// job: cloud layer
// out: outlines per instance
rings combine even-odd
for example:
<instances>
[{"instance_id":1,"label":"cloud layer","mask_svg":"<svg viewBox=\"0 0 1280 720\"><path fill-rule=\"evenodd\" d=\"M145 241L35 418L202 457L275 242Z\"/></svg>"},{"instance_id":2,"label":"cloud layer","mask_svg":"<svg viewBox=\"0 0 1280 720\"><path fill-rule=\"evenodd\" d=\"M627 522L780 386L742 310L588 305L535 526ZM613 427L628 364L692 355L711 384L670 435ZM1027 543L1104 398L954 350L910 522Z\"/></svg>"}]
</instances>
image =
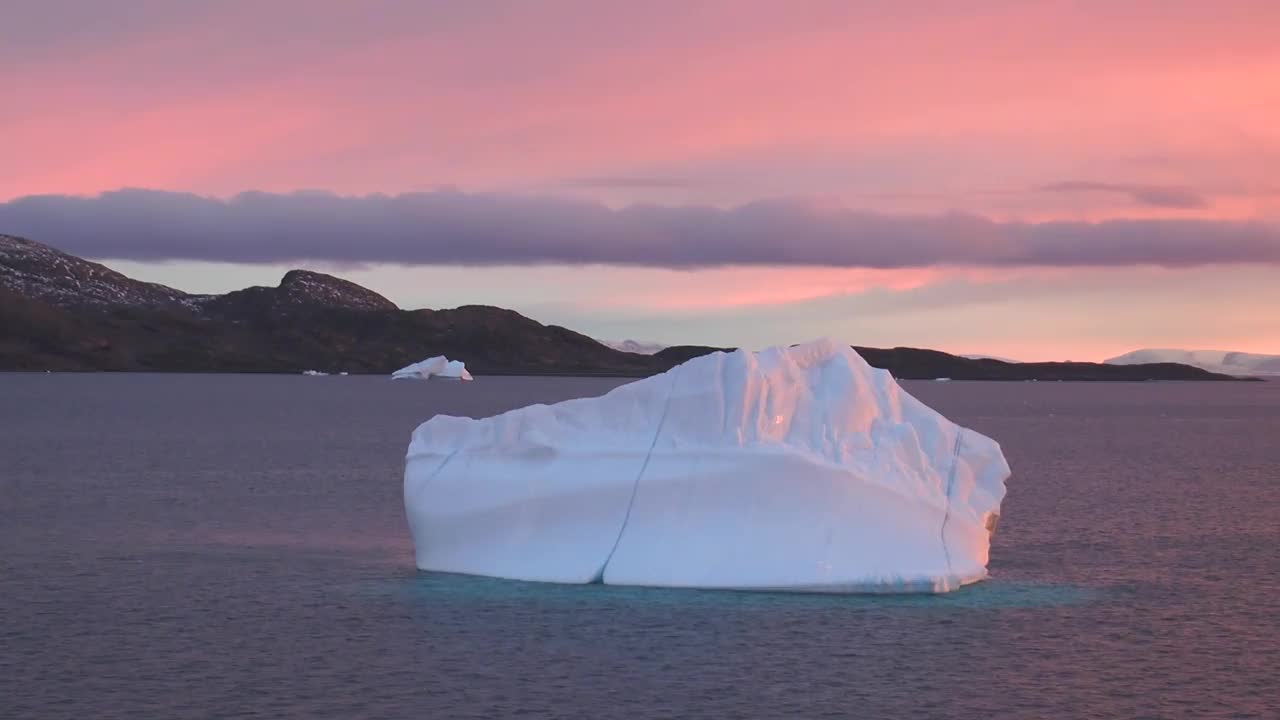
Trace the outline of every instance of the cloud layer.
<instances>
[{"instance_id":1,"label":"cloud layer","mask_svg":"<svg viewBox=\"0 0 1280 720\"><path fill-rule=\"evenodd\" d=\"M392 263L414 265L604 264L688 269L734 265L812 265L838 267L903 268L941 265L1094 267L1144 265L1183 267L1225 263L1280 264L1280 226L1258 221L1133 219L1098 222L997 222L972 214L884 215L802 200L768 200L735 207L635 205L616 210L599 204L542 197L440 191L387 196L342 197L322 192L284 194L244 193L227 200L164 191L124 190L88 197L53 195L24 197L0 205L0 232L23 235L88 257L145 261L202 260L253 263L309 261Z\"/></svg>"},{"instance_id":2,"label":"cloud layer","mask_svg":"<svg viewBox=\"0 0 1280 720\"><path fill-rule=\"evenodd\" d=\"M1154 207L1176 209L1192 209L1208 207L1209 203L1204 197L1190 188L1175 186L1112 183L1085 181L1064 181L1045 185L1038 189L1046 192L1061 193L1085 193L1090 192L1126 194L1134 203Z\"/></svg>"}]
</instances>

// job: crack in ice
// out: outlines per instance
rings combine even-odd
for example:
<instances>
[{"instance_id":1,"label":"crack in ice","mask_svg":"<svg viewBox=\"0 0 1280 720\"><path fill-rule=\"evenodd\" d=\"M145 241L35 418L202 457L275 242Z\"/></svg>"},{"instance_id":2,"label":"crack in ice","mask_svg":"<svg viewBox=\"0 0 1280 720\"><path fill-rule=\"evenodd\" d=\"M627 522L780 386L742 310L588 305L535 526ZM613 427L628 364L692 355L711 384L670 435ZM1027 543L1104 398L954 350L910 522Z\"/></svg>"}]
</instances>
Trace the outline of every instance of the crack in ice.
<instances>
[{"instance_id":1,"label":"crack in ice","mask_svg":"<svg viewBox=\"0 0 1280 720\"><path fill-rule=\"evenodd\" d=\"M948 582L950 582L950 577L954 575L950 553L946 538L946 529L950 519L951 509L951 496L954 484L956 471L959 460L963 442L964 429L962 427L957 434L953 451L953 455L946 488L944 515L940 529L940 538L948 572Z\"/></svg>"},{"instance_id":2,"label":"crack in ice","mask_svg":"<svg viewBox=\"0 0 1280 720\"><path fill-rule=\"evenodd\" d=\"M591 583L601 583L605 572L616 551L625 532L638 490L639 483L646 471L670 410L671 403L682 366L678 366L672 370L673 376L671 385L649 449L633 484L625 513L617 535L607 556L599 571L593 579Z\"/></svg>"}]
</instances>

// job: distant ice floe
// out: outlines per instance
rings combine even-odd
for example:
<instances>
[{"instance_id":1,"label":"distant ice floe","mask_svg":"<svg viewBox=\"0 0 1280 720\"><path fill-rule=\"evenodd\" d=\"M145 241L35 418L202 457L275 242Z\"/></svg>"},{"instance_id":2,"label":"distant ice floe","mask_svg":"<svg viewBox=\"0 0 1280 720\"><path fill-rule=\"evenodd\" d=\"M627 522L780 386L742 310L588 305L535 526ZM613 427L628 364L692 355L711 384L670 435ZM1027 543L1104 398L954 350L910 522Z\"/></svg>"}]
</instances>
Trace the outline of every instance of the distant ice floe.
<instances>
[{"instance_id":1,"label":"distant ice floe","mask_svg":"<svg viewBox=\"0 0 1280 720\"><path fill-rule=\"evenodd\" d=\"M392 374L392 379L428 380L434 378L452 380L462 380L469 381L473 379L462 361L450 361L444 356L435 356L399 369Z\"/></svg>"},{"instance_id":2,"label":"distant ice floe","mask_svg":"<svg viewBox=\"0 0 1280 720\"><path fill-rule=\"evenodd\" d=\"M325 376L329 375L329 373L316 370L304 370L301 375L310 376Z\"/></svg>"},{"instance_id":3,"label":"distant ice floe","mask_svg":"<svg viewBox=\"0 0 1280 720\"><path fill-rule=\"evenodd\" d=\"M807 592L946 592L986 577L989 547L1010 471L999 445L989 437L956 425L903 390L887 371L872 368L846 344L824 340L788 348L708 354L652 377L623 385L600 397L529 406L484 419L436 415L415 430L405 458L404 497L419 569L547 582ZM439 369L443 357L423 362Z\"/></svg>"}]
</instances>

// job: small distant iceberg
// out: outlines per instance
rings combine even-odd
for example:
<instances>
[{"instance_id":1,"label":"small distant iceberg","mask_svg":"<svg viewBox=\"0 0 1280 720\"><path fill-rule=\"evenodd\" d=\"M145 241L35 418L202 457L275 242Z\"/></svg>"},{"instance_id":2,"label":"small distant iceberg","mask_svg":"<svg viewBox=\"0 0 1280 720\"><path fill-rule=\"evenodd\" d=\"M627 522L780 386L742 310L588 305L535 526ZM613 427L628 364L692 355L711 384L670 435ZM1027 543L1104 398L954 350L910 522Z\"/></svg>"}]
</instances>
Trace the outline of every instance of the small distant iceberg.
<instances>
[{"instance_id":1,"label":"small distant iceberg","mask_svg":"<svg viewBox=\"0 0 1280 720\"><path fill-rule=\"evenodd\" d=\"M427 380L433 378L470 381L474 377L466 370L465 363L456 360L450 361L444 356L435 356L402 368L392 373L392 379Z\"/></svg>"},{"instance_id":2,"label":"small distant iceberg","mask_svg":"<svg viewBox=\"0 0 1280 720\"><path fill-rule=\"evenodd\" d=\"M327 376L328 373L316 370L306 370L302 372L302 375L307 376Z\"/></svg>"}]
</instances>

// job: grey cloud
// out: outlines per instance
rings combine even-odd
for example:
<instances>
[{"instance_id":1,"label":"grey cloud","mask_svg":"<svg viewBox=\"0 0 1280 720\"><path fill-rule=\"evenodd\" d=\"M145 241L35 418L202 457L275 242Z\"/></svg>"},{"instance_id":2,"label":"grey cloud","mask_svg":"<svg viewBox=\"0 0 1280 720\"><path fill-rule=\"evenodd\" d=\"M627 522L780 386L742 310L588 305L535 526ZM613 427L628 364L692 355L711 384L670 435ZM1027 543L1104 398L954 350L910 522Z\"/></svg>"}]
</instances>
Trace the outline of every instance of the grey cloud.
<instances>
[{"instance_id":1,"label":"grey cloud","mask_svg":"<svg viewBox=\"0 0 1280 720\"><path fill-rule=\"evenodd\" d=\"M1063 181L1042 186L1037 189L1044 192L1065 193L1102 192L1128 195L1134 203L1147 206L1176 209L1191 209L1207 207L1209 203L1204 197L1190 188L1175 186L1109 183L1085 181Z\"/></svg>"},{"instance_id":2,"label":"grey cloud","mask_svg":"<svg viewBox=\"0 0 1280 720\"><path fill-rule=\"evenodd\" d=\"M1280 264L1280 226L1258 221L1147 219L1084 222L1004 223L969 214L883 215L793 200L760 201L731 209L637 205L615 210L595 203L549 198L450 191L353 197L311 192L303 194L244 193L227 200L152 190L122 190L93 197L31 196L0 204L0 232L24 235L91 258L139 260L206 260L251 263L313 261L420 265L601 264L680 268L738 265L819 265L843 267L901 268L936 265L1015 266L1112 266L1153 265L1180 267L1222 263Z\"/></svg>"}]
</instances>

